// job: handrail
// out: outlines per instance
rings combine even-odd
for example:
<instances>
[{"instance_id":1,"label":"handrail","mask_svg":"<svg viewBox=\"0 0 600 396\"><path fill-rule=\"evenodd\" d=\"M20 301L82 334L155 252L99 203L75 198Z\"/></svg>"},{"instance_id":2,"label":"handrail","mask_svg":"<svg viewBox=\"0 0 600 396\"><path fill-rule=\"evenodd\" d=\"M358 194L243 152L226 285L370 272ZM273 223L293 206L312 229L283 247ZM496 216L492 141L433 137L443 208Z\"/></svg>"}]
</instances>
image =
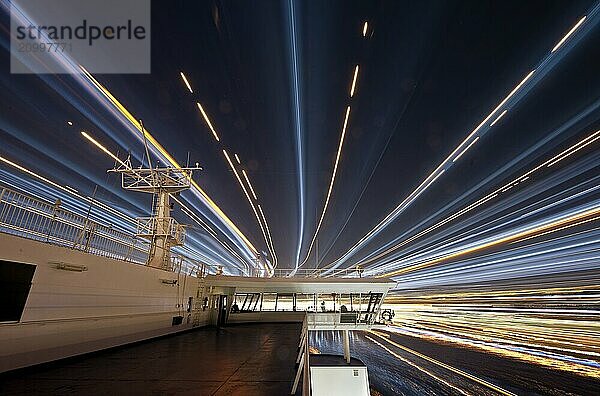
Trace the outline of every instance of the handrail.
<instances>
[{"instance_id":1,"label":"handrail","mask_svg":"<svg viewBox=\"0 0 600 396\"><path fill-rule=\"evenodd\" d=\"M295 270L294 269L276 268L273 274L274 277L320 277L325 274L325 270L319 269L308 269L302 268ZM355 268L349 268L347 269L343 269L336 271L336 276L345 277L360 278L362 274L362 270Z\"/></svg>"},{"instance_id":2,"label":"handrail","mask_svg":"<svg viewBox=\"0 0 600 396\"><path fill-rule=\"evenodd\" d=\"M53 204L38 198L4 187L0 186L0 232L6 233L73 249L96 255L138 264L143 264L147 262L150 244L142 238L137 237L133 234L100 223L62 207L60 200ZM187 257L179 255L172 255L172 269L177 272L182 271L196 275L198 271L192 269L199 266Z\"/></svg>"},{"instance_id":3,"label":"handrail","mask_svg":"<svg viewBox=\"0 0 600 396\"><path fill-rule=\"evenodd\" d=\"M290 395L295 395L301 376L303 377L302 384L302 396L311 396L310 377L310 365L309 361L310 357L309 346L309 326L306 314L302 324L299 347L299 352L296 361L298 367Z\"/></svg>"}]
</instances>

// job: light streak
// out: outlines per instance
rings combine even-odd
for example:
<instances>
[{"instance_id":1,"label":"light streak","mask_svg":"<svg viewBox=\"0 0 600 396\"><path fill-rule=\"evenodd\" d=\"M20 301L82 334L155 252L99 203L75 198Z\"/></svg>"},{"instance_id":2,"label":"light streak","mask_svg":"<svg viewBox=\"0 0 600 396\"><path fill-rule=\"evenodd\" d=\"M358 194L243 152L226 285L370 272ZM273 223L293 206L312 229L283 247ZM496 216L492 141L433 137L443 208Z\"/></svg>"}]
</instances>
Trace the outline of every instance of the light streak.
<instances>
[{"instance_id":1,"label":"light streak","mask_svg":"<svg viewBox=\"0 0 600 396\"><path fill-rule=\"evenodd\" d=\"M558 42L552 50L552 54L554 52L570 37L585 20L587 16L583 16L571 30Z\"/></svg>"},{"instance_id":2,"label":"light streak","mask_svg":"<svg viewBox=\"0 0 600 396\"><path fill-rule=\"evenodd\" d=\"M69 126L73 126L73 122L71 121L67 121L67 123Z\"/></svg>"},{"instance_id":3,"label":"light streak","mask_svg":"<svg viewBox=\"0 0 600 396\"><path fill-rule=\"evenodd\" d=\"M219 137L211 122L201 104L197 101L197 105L217 142L220 141ZM246 181L255 200L258 200L256 193L245 170L241 170ZM265 242L272 255L276 257L273 246L269 247L269 242L270 236L269 234L269 238L265 237ZM256 213L256 209L252 207L252 208L255 213L256 217L262 231L263 227L260 219ZM237 163L241 165L241 161L237 153L234 153L234 156ZM233 164L230 160L227 153L224 149L223 151L230 165L233 166ZM247 195L247 192L242 182L242 187ZM187 83L187 80L182 73L182 76ZM234 167L232 167L232 170L236 171ZM251 206L253 206L253 204L250 200ZM263 233L264 236L264 230Z\"/></svg>"},{"instance_id":4,"label":"light streak","mask_svg":"<svg viewBox=\"0 0 600 396\"><path fill-rule=\"evenodd\" d=\"M438 343L451 343L497 355L593 378L600 378L600 356L597 341L600 331L596 318L598 314L597 306L600 295L598 285L574 285L554 287L539 287L533 283L503 290L489 290L480 286L442 292L413 292L395 295L384 303L384 308L392 308L396 314L394 321L397 327L388 327L387 331Z\"/></svg>"},{"instance_id":5,"label":"light streak","mask_svg":"<svg viewBox=\"0 0 600 396\"><path fill-rule=\"evenodd\" d=\"M363 27L362 33L363 37L367 37L366 36L368 29L368 23L369 22L365 21Z\"/></svg>"},{"instance_id":6,"label":"light streak","mask_svg":"<svg viewBox=\"0 0 600 396\"><path fill-rule=\"evenodd\" d=\"M324 206L322 211L314 234L312 238L307 252L306 257L303 261L300 266L304 265L309 258L313 247L324 219L330 200L333 188L335 181L340 158L346 133L351 106L347 106L339 144L337 152L333 170Z\"/></svg>"},{"instance_id":7,"label":"light streak","mask_svg":"<svg viewBox=\"0 0 600 396\"><path fill-rule=\"evenodd\" d=\"M70 186L66 185L64 187L70 190L76 194L79 194L78 190L77 190L74 188Z\"/></svg>"},{"instance_id":8,"label":"light streak","mask_svg":"<svg viewBox=\"0 0 600 396\"><path fill-rule=\"evenodd\" d=\"M430 362L436 365L444 368L484 386L502 394L508 396L516 396L515 394L482 379L456 368L406 347L384 337L381 332L375 331L370 331L368 332L378 337L384 341L404 351L414 355Z\"/></svg>"},{"instance_id":9,"label":"light streak","mask_svg":"<svg viewBox=\"0 0 600 396\"><path fill-rule=\"evenodd\" d=\"M354 96L357 79L359 70L359 65L356 65L355 68L350 91L350 97L352 98Z\"/></svg>"},{"instance_id":10,"label":"light streak","mask_svg":"<svg viewBox=\"0 0 600 396\"><path fill-rule=\"evenodd\" d=\"M467 152L471 146L472 146L479 140L480 136L477 136L470 144L453 159L453 162L455 162L459 160L463 155L463 154Z\"/></svg>"},{"instance_id":11,"label":"light streak","mask_svg":"<svg viewBox=\"0 0 600 396\"><path fill-rule=\"evenodd\" d=\"M216 204L196 182L192 180L192 185L204 202L233 233L242 240L246 247L256 256L257 250L248 239L220 208ZM142 138L142 131L138 121L131 114L118 100L89 73L84 68L80 66L85 76L112 104L129 122L140 134L138 138ZM179 164L150 133L146 128L143 133L150 144L174 167L181 168Z\"/></svg>"},{"instance_id":12,"label":"light streak","mask_svg":"<svg viewBox=\"0 0 600 396\"><path fill-rule=\"evenodd\" d=\"M291 59L293 88L294 123L296 150L296 159L298 178L299 208L298 235L298 240L296 252L295 267L297 269L299 265L302 246L304 238L305 214L305 195L303 139L301 109L302 103L300 93L300 79L298 61L298 48L296 36L296 25L294 8L295 6L293 0L288 0L287 5L288 9L289 27L289 32L291 43Z\"/></svg>"},{"instance_id":13,"label":"light streak","mask_svg":"<svg viewBox=\"0 0 600 396\"><path fill-rule=\"evenodd\" d=\"M336 268L355 252L362 247L373 237L386 227L401 213L410 205L444 172L446 167L457 152L461 151L465 145L496 113L534 74L536 69L531 70L489 114L449 155L435 170L431 173L402 201L377 224L362 237L350 248L341 256L330 265L330 269L323 273L327 273ZM443 171L438 173L441 169Z\"/></svg>"},{"instance_id":14,"label":"light streak","mask_svg":"<svg viewBox=\"0 0 600 396\"><path fill-rule=\"evenodd\" d=\"M490 125L490 127L495 125L507 112L509 110L504 110Z\"/></svg>"},{"instance_id":15,"label":"light streak","mask_svg":"<svg viewBox=\"0 0 600 396\"><path fill-rule=\"evenodd\" d=\"M243 169L242 168L242 173L246 181L255 200L259 200L258 199L253 187L252 186L245 170Z\"/></svg>"},{"instance_id":16,"label":"light streak","mask_svg":"<svg viewBox=\"0 0 600 396\"><path fill-rule=\"evenodd\" d=\"M268 243L269 241L271 251L274 261L274 268L276 268L278 263L278 259L276 253L272 239L271 233L267 220L265 216L262 208L260 204L257 204L259 211L264 222L265 227L267 231L268 239L269 237Z\"/></svg>"},{"instance_id":17,"label":"light streak","mask_svg":"<svg viewBox=\"0 0 600 396\"><path fill-rule=\"evenodd\" d=\"M175 200L182 208L182 211L202 227L207 230L212 237L221 245L235 257L239 259L242 264L246 264L244 260L233 250L219 239L215 231L198 216L186 205L174 195L170 194L171 199ZM128 166L103 145L87 133L82 130L81 134L98 148L123 166ZM113 209L101 203L94 200L94 204L104 206L108 209ZM218 255L215 251L211 251L213 254ZM88 197L88 201L92 199ZM129 219L130 221L134 221L133 219Z\"/></svg>"},{"instance_id":18,"label":"light streak","mask_svg":"<svg viewBox=\"0 0 600 396\"><path fill-rule=\"evenodd\" d=\"M599 130L586 138L574 146L554 157L548 161L547 168L559 162L592 143L600 138L600 136L594 137L599 134L600 134L600 130ZM595 137L594 139L591 138Z\"/></svg>"},{"instance_id":19,"label":"light streak","mask_svg":"<svg viewBox=\"0 0 600 396\"><path fill-rule=\"evenodd\" d=\"M409 266L398 270L392 271L377 277L390 277L411 272L438 264L445 261L479 251L504 243L512 242L536 234L579 220L594 216L600 212L600 207L596 207L591 209L565 217L555 221L547 222L538 226L529 228L522 231L514 232L506 236L496 238L488 242L481 243L472 247L463 249L457 252L445 255L436 259L422 263Z\"/></svg>"},{"instance_id":20,"label":"light streak","mask_svg":"<svg viewBox=\"0 0 600 396\"><path fill-rule=\"evenodd\" d=\"M520 261L518 260L528 257L532 257L532 254L522 255L514 255L510 250L518 250L521 248L516 248L514 249L506 249L499 253L492 253L489 255L480 255L475 258L466 260L482 263L467 266L463 264L459 267L451 267L463 273L469 269L484 266L492 266L495 264L511 260L514 266ZM568 198L556 201L556 196L551 196L546 198L550 204L536 210L531 210L536 204L524 207L520 211L527 214L527 216L536 216L537 213L557 205L562 205L570 199L574 199L575 200L588 193L598 190L600 186L596 186L573 195L571 189L569 189L564 191ZM490 230L490 224L483 224L475 228L469 228L467 234L469 238L477 238L482 233L486 233ZM540 254L551 254L556 258L559 250L573 247L575 246L563 246L562 248L545 250ZM442 248L446 249L447 246L453 244L446 238L442 237L442 240L440 244ZM417 279L418 275L403 277L402 281L404 282ZM430 255L437 250L433 246L428 246L428 250L424 255ZM539 242L529 246L529 250L535 245L546 243L555 243L551 240L547 240L544 242ZM415 255L411 258L403 260L403 261L411 263L417 256L423 256L423 254ZM454 269L448 270L439 270L435 272L438 274L452 272ZM493 257L499 255L502 257L506 257L499 260L491 260L488 256ZM524 217L523 215L519 216L515 213L518 216L511 221L521 221ZM494 222L500 222L504 219L502 217L494 219ZM428 271L423 274L429 274L427 279L431 279L431 271ZM560 230L562 228L555 228L548 232L555 232ZM503 226L508 226L511 222L499 223ZM569 238L573 239L578 234L571 234ZM461 246L458 246L458 249L453 252L460 251ZM499 236L487 239L488 241L503 235ZM460 280L466 281L464 275ZM539 234L535 234L536 236L544 235L544 233ZM561 215L560 218L566 217L565 215ZM497 274L502 271L496 271L495 274ZM459 240L454 243L463 242ZM519 240L522 241L528 239L528 238ZM476 231L481 228L481 232ZM493 229L499 226L497 226L491 228ZM406 241L399 245L403 245ZM574 245L578 247L582 245ZM468 246L475 246L472 244ZM572 225L576 223L571 223ZM399 246L394 247L398 248Z\"/></svg>"},{"instance_id":21,"label":"light streak","mask_svg":"<svg viewBox=\"0 0 600 396\"><path fill-rule=\"evenodd\" d=\"M62 186L61 185L50 180L10 160L1 156L0 157L0 161L1 161L29 175L57 188L70 194L74 194L74 192L67 188Z\"/></svg>"},{"instance_id":22,"label":"light streak","mask_svg":"<svg viewBox=\"0 0 600 396\"><path fill-rule=\"evenodd\" d=\"M218 135L210 121L207 115L202 106L199 102L197 102L197 106L201 112L201 113L203 117L210 129L216 141L219 142L220 140Z\"/></svg>"},{"instance_id":23,"label":"light streak","mask_svg":"<svg viewBox=\"0 0 600 396\"><path fill-rule=\"evenodd\" d=\"M117 216L130 223L135 223L134 219L98 201L82 195L74 188L66 185L64 187L57 183L20 165L1 156L0 157L0 161L1 161L36 179L40 180L47 184L57 188L62 191L67 193L72 196L74 196L82 201L86 201L93 204L95 206L101 207L108 212Z\"/></svg>"},{"instance_id":24,"label":"light streak","mask_svg":"<svg viewBox=\"0 0 600 396\"><path fill-rule=\"evenodd\" d=\"M377 345L393 356L405 363L430 376L440 382L446 386L454 389L460 393L464 395L468 395L470 394L461 389L455 386L422 367L411 361L394 352L390 349L384 345L373 338L368 336L364 336L369 340Z\"/></svg>"},{"instance_id":25,"label":"light streak","mask_svg":"<svg viewBox=\"0 0 600 396\"><path fill-rule=\"evenodd\" d=\"M228 163L243 191L251 207L259 225L264 238L268 245L269 238L268 237L259 215L256 209L256 207L249 194L238 172L229 155L224 148L222 151ZM265 270L269 271L267 266L265 264Z\"/></svg>"},{"instance_id":26,"label":"light streak","mask_svg":"<svg viewBox=\"0 0 600 396\"><path fill-rule=\"evenodd\" d=\"M190 92L191 93L193 93L193 91L186 77L183 72L180 72L180 74L186 86Z\"/></svg>"},{"instance_id":27,"label":"light streak","mask_svg":"<svg viewBox=\"0 0 600 396\"><path fill-rule=\"evenodd\" d=\"M496 197L501 193L506 191L518 184L527 180L536 172L542 169L557 158L564 159L564 154L569 152L579 147L590 139L596 135L593 134L572 145L551 159L544 162L493 191L489 194L446 218L405 240L393 246L388 248L365 260L361 260L357 265L363 266L371 262L373 262L419 238L462 216L468 212L478 207ZM531 215L536 212L530 212Z\"/></svg>"},{"instance_id":28,"label":"light streak","mask_svg":"<svg viewBox=\"0 0 600 396\"><path fill-rule=\"evenodd\" d=\"M102 151L113 159L120 164L125 166L125 163L122 161L111 152L105 147L92 137L86 132L85 131L81 131L81 133L85 138L91 142Z\"/></svg>"}]
</instances>

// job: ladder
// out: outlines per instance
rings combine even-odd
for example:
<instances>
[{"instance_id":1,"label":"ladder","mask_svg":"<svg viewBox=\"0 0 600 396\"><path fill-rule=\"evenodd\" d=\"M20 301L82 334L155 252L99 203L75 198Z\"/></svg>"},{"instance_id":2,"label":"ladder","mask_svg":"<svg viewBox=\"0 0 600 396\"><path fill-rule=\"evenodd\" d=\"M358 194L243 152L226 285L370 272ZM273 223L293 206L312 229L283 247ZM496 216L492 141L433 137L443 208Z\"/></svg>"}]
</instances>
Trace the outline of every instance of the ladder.
<instances>
[{"instance_id":1,"label":"ladder","mask_svg":"<svg viewBox=\"0 0 600 396\"><path fill-rule=\"evenodd\" d=\"M201 321L203 310L204 305L205 289L205 283L203 278L198 277L198 286L194 305L193 310L193 327L201 326Z\"/></svg>"}]
</instances>

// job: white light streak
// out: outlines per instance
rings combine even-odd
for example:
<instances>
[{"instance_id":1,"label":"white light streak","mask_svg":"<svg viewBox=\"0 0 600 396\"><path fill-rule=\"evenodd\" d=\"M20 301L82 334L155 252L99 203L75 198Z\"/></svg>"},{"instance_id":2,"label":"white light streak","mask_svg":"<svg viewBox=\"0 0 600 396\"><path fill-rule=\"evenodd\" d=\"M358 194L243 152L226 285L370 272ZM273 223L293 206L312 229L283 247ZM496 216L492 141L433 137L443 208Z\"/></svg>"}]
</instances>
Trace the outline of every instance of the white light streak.
<instances>
[{"instance_id":1,"label":"white light streak","mask_svg":"<svg viewBox=\"0 0 600 396\"><path fill-rule=\"evenodd\" d=\"M78 190L77 190L74 188L68 185L65 185L64 187L70 190L76 194L79 194Z\"/></svg>"},{"instance_id":2,"label":"white light streak","mask_svg":"<svg viewBox=\"0 0 600 396\"><path fill-rule=\"evenodd\" d=\"M447 165L451 158L455 156L462 148L479 130L482 126L486 124L497 111L532 77L537 69L532 69L521 81L481 122L450 154L445 160L440 163L436 169L429 175L402 201L377 224L362 237L340 257L331 264L333 270L343 263L343 261L364 245L372 237L378 233L383 229L392 221L408 206L424 192L443 172L439 173L433 180L429 180L441 169Z\"/></svg>"},{"instance_id":3,"label":"white light streak","mask_svg":"<svg viewBox=\"0 0 600 396\"><path fill-rule=\"evenodd\" d=\"M273 256L274 262L274 268L278 267L277 266L278 259L275 250L271 235L270 229L262 208L260 204L257 204L260 213L267 231L268 238L269 238L270 249Z\"/></svg>"},{"instance_id":4,"label":"white light streak","mask_svg":"<svg viewBox=\"0 0 600 396\"><path fill-rule=\"evenodd\" d=\"M242 168L242 173L246 181L255 200L258 200L257 196L253 187L251 183L245 170L243 169Z\"/></svg>"},{"instance_id":5,"label":"white light streak","mask_svg":"<svg viewBox=\"0 0 600 396\"><path fill-rule=\"evenodd\" d=\"M479 140L480 136L477 136L461 153L452 161L455 162L460 159L465 152Z\"/></svg>"},{"instance_id":6,"label":"white light streak","mask_svg":"<svg viewBox=\"0 0 600 396\"><path fill-rule=\"evenodd\" d=\"M504 110L490 125L490 127L494 125L506 114L508 110Z\"/></svg>"},{"instance_id":7,"label":"white light streak","mask_svg":"<svg viewBox=\"0 0 600 396\"><path fill-rule=\"evenodd\" d=\"M547 168L562 160L568 157L572 154L578 151L592 143L600 138L600 136L594 137L600 133L600 130L599 130L586 138L575 145L559 154L548 161ZM593 139L591 138L596 137Z\"/></svg>"},{"instance_id":8,"label":"white light streak","mask_svg":"<svg viewBox=\"0 0 600 396\"><path fill-rule=\"evenodd\" d=\"M571 30L558 42L552 50L552 54L554 52L570 37L585 20L587 16L583 16Z\"/></svg>"}]
</instances>

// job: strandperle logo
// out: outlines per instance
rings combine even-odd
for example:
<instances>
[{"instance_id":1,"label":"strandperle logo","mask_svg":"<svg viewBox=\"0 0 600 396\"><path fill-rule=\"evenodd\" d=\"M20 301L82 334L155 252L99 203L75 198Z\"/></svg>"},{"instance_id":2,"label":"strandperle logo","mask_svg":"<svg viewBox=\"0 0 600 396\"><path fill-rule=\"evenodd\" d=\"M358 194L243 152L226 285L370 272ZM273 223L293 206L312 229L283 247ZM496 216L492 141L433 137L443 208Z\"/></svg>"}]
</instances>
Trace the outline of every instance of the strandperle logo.
<instances>
[{"instance_id":1,"label":"strandperle logo","mask_svg":"<svg viewBox=\"0 0 600 396\"><path fill-rule=\"evenodd\" d=\"M43 42L48 39L62 41L75 39L86 40L91 47L96 40L102 39L109 40L119 40L123 39L132 40L142 40L146 38L146 27L138 25L134 26L132 20L128 20L126 25L110 26L98 26L89 24L85 18L82 23L76 27L68 26L36 26L32 25L26 26L16 26L17 33L16 38L20 40L28 39Z\"/></svg>"},{"instance_id":2,"label":"strandperle logo","mask_svg":"<svg viewBox=\"0 0 600 396\"><path fill-rule=\"evenodd\" d=\"M70 74L81 73L83 69L91 73L146 74L151 72L150 68L151 62L150 0L11 0L11 73L22 74Z\"/></svg>"}]
</instances>

